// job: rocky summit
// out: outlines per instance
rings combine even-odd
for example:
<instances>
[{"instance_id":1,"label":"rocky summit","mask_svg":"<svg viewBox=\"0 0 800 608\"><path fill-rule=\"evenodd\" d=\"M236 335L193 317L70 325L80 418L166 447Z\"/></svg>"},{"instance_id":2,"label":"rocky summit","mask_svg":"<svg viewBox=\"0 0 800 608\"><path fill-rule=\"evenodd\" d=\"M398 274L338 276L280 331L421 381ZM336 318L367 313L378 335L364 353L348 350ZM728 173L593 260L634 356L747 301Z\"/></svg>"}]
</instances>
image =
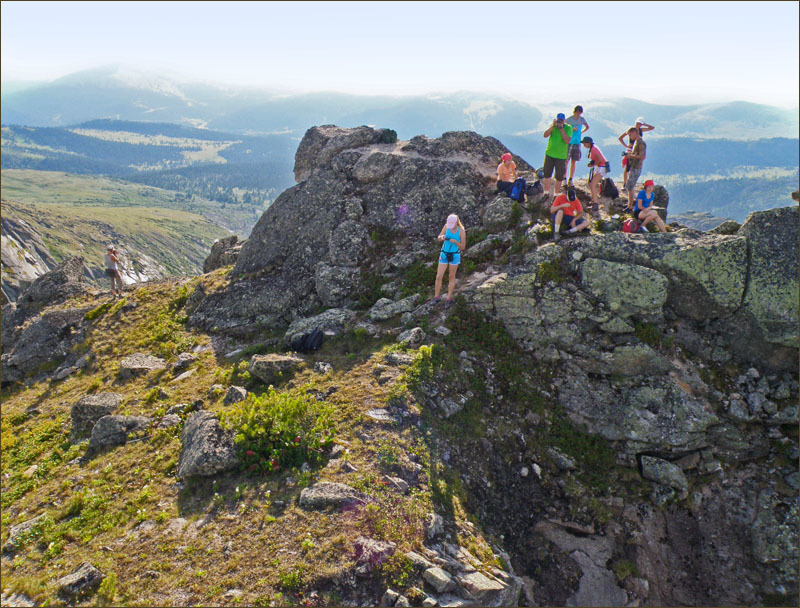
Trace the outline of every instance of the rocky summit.
<instances>
[{"instance_id":1,"label":"rocky summit","mask_svg":"<svg viewBox=\"0 0 800 608\"><path fill-rule=\"evenodd\" d=\"M116 301L83 284L80 258L36 279L2 310L3 437L3 604L32 605L55 602L154 605L535 606L798 605L798 208L796 204L751 214L745 222L702 233L671 222L667 233L625 234L618 201L602 198L588 231L553 242L548 198L535 193L519 204L495 193L494 172L505 146L471 132L400 141L390 129L322 127L310 128L297 149L294 186L279 196L244 243L233 237L214 244L202 276L143 284ZM459 214L468 234L451 306L432 300L439 246L436 238L450 212ZM669 192L659 186L656 208L668 218ZM590 201L585 181L575 180L581 202ZM523 172L534 167L515 157Z\"/></svg>"}]
</instances>

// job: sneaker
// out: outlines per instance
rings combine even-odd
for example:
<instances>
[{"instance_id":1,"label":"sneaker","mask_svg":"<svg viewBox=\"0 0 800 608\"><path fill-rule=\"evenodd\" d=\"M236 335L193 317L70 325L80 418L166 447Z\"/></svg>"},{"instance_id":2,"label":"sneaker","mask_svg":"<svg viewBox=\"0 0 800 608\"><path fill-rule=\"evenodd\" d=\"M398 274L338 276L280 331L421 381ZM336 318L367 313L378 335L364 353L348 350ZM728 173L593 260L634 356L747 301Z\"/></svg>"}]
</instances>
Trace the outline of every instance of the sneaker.
<instances>
[{"instance_id":1,"label":"sneaker","mask_svg":"<svg viewBox=\"0 0 800 608\"><path fill-rule=\"evenodd\" d=\"M437 304L440 302L441 298L438 296L434 297L429 301L433 304Z\"/></svg>"},{"instance_id":2,"label":"sneaker","mask_svg":"<svg viewBox=\"0 0 800 608\"><path fill-rule=\"evenodd\" d=\"M553 236L553 241L556 242L560 241L561 239L561 235L559 234L561 233L555 232Z\"/></svg>"},{"instance_id":3,"label":"sneaker","mask_svg":"<svg viewBox=\"0 0 800 608\"><path fill-rule=\"evenodd\" d=\"M446 299L445 305L445 309L449 309L452 305L452 300L448 299Z\"/></svg>"}]
</instances>

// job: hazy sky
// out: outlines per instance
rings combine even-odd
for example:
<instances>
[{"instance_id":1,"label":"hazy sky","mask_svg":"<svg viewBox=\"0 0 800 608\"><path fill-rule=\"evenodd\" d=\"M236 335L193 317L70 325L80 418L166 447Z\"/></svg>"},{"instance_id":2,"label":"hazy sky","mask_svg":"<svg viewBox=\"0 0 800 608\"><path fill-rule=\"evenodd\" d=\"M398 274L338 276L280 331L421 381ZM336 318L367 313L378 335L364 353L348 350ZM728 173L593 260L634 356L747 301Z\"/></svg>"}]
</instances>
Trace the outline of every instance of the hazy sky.
<instances>
[{"instance_id":1,"label":"hazy sky","mask_svg":"<svg viewBox=\"0 0 800 608\"><path fill-rule=\"evenodd\" d=\"M2 80L51 80L76 71L114 63L225 84L300 90L333 90L369 94L466 90L487 91L540 101L581 98L628 97L667 103L744 100L783 106L797 106L800 68L798 61L798 2L443 2L34 2L2 1L1 41Z\"/></svg>"}]
</instances>

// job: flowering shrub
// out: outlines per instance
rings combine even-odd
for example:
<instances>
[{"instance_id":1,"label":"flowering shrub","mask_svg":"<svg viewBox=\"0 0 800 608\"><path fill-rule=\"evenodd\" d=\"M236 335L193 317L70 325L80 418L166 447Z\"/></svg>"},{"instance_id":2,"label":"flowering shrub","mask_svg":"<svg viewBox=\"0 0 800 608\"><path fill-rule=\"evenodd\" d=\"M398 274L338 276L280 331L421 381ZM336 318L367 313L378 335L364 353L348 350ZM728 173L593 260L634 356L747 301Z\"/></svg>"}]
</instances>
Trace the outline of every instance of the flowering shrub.
<instances>
[{"instance_id":1,"label":"flowering shrub","mask_svg":"<svg viewBox=\"0 0 800 608\"><path fill-rule=\"evenodd\" d=\"M259 396L250 394L236 409L223 415L223 425L235 430L235 441L244 470L254 473L269 473L285 467L298 466L304 462L312 463L321 459L323 453L332 443L335 435L331 419L332 407L306 394L306 390L278 393L271 386L268 391Z\"/></svg>"}]
</instances>

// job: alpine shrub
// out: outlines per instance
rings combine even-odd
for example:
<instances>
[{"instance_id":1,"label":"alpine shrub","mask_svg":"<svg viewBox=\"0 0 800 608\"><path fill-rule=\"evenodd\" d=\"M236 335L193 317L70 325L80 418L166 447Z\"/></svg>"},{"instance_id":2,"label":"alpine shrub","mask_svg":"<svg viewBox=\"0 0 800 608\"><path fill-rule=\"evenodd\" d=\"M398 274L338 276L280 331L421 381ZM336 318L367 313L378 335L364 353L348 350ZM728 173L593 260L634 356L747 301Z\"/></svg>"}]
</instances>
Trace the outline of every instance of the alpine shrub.
<instances>
[{"instance_id":1,"label":"alpine shrub","mask_svg":"<svg viewBox=\"0 0 800 608\"><path fill-rule=\"evenodd\" d=\"M306 394L306 390L278 393L271 386L268 391L259 396L251 395L235 410L224 416L223 424L235 431L235 440L240 460L246 470L255 473L269 473L284 467L298 466L305 462L319 461L323 453L333 442L334 431L331 419L332 407Z\"/></svg>"}]
</instances>

